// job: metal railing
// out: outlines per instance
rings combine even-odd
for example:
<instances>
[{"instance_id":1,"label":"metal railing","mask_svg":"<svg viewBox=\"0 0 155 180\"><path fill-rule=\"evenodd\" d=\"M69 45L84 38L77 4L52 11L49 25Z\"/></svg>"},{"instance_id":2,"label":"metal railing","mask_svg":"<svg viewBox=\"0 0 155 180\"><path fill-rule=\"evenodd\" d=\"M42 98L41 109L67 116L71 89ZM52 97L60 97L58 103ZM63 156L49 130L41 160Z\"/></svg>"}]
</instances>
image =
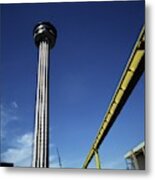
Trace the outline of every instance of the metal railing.
<instances>
[{"instance_id":1,"label":"metal railing","mask_svg":"<svg viewBox=\"0 0 155 180\"><path fill-rule=\"evenodd\" d=\"M96 164L96 168L100 169L101 165L98 150L101 144L115 121L117 117L127 100L135 86L140 78L144 71L145 51L145 28L143 27L137 40L130 56L126 67L124 71L120 81L117 87L113 97L111 101L107 111L104 117L95 139L89 152L83 165L83 168L87 168L90 162L95 155Z\"/></svg>"}]
</instances>

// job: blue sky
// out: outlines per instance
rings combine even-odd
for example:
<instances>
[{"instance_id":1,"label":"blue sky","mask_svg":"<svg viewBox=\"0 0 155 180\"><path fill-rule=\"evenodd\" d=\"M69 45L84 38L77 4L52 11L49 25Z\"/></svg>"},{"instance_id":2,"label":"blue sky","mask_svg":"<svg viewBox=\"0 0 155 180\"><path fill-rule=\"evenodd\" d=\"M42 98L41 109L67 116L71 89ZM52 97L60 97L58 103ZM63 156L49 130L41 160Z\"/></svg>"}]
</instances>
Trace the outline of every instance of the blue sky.
<instances>
[{"instance_id":1,"label":"blue sky","mask_svg":"<svg viewBox=\"0 0 155 180\"><path fill-rule=\"evenodd\" d=\"M1 5L1 67L1 92L2 96L1 101L1 159L10 162L14 162L16 166L31 166L34 118L34 112L38 50L35 46L32 35L33 27L40 21L49 21L53 23L57 29L58 35L55 47L51 50L50 67L50 161L51 167L58 167L58 160L56 152L58 146L62 161L62 166L66 168L81 168L84 161L93 141L119 81L137 37L144 23L144 1L133 1L129 2L107 2L85 3L57 3L35 4L13 4ZM119 169L126 169L124 154L133 147L144 140L144 74L137 85L102 145L99 150L102 164L102 168ZM94 167L94 159L93 159L89 167Z\"/></svg>"}]
</instances>

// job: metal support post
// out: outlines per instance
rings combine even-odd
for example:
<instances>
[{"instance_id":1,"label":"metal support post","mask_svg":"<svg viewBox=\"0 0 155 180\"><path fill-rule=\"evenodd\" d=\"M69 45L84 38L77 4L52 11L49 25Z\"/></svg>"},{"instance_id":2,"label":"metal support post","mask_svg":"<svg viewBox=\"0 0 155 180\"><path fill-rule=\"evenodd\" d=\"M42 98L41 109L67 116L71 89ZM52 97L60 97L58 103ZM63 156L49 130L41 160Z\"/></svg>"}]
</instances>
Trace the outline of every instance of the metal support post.
<instances>
[{"instance_id":1,"label":"metal support post","mask_svg":"<svg viewBox=\"0 0 155 180\"><path fill-rule=\"evenodd\" d=\"M96 167L97 169L101 169L101 166L99 154L98 150L95 150L94 153L95 153L95 157Z\"/></svg>"}]
</instances>

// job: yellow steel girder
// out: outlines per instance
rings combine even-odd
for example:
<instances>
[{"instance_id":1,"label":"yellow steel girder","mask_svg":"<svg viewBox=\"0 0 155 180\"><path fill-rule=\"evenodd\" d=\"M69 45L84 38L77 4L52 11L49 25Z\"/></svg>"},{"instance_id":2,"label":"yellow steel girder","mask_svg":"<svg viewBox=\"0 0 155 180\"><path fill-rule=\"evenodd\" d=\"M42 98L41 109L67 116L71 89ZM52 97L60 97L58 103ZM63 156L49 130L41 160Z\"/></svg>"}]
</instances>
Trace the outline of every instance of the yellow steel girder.
<instances>
[{"instance_id":1,"label":"yellow steel girder","mask_svg":"<svg viewBox=\"0 0 155 180\"><path fill-rule=\"evenodd\" d=\"M98 131L97 135L91 148L89 152L83 165L83 168L87 168L88 165L95 154L96 158L97 159L97 155L98 149L100 145L109 131L110 129L124 105L131 93L142 74L144 70L144 66L145 44L145 28L143 27L137 40L133 49L126 67L124 71L120 81L117 87L113 97L106 113L104 117L101 125ZM97 160L96 160L98 164L97 165L98 168L100 165L99 161Z\"/></svg>"}]
</instances>

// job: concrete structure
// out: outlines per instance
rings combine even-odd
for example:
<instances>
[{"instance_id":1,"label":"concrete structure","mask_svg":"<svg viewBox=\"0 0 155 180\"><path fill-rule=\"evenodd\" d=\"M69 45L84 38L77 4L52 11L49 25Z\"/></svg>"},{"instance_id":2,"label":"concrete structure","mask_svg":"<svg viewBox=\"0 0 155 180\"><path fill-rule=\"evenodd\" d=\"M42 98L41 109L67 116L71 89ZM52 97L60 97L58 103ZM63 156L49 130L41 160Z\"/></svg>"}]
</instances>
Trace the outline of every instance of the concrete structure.
<instances>
[{"instance_id":1,"label":"concrete structure","mask_svg":"<svg viewBox=\"0 0 155 180\"><path fill-rule=\"evenodd\" d=\"M55 27L48 22L43 22L36 25L33 32L33 36L35 41L36 46L39 48L39 55L38 74L37 87L36 98L36 102L35 121L34 142L33 162L32 166L35 167L47 168L49 165L48 159L49 157L49 50L53 47L54 47L57 35L57 31L56 31Z\"/></svg>"},{"instance_id":2,"label":"concrete structure","mask_svg":"<svg viewBox=\"0 0 155 180\"><path fill-rule=\"evenodd\" d=\"M145 170L145 143L143 142L141 143L137 146L128 152L124 157L126 161L127 167L127 169L143 170Z\"/></svg>"},{"instance_id":3,"label":"concrete structure","mask_svg":"<svg viewBox=\"0 0 155 180\"><path fill-rule=\"evenodd\" d=\"M13 163L5 162L0 162L0 167L14 167L14 164Z\"/></svg>"}]
</instances>

